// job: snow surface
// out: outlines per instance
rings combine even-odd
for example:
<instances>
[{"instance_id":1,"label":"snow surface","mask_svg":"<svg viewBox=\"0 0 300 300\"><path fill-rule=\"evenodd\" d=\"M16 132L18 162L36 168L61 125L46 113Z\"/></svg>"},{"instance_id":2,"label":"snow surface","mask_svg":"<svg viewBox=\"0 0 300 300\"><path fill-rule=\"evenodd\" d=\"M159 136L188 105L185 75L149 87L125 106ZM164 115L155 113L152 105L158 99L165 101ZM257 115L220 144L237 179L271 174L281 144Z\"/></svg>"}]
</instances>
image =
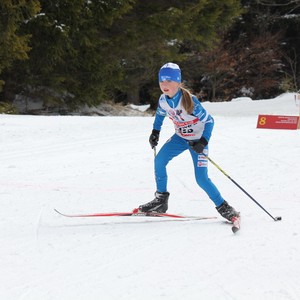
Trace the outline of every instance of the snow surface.
<instances>
[{"instance_id":1,"label":"snow surface","mask_svg":"<svg viewBox=\"0 0 300 300\"><path fill-rule=\"evenodd\" d=\"M128 211L152 199L155 188L153 172L153 153L147 141L152 127L153 117L20 116L0 115L1 147L1 167L0 184L1 188L0 231L1 242L0 255L0 300L80 300L183 299L192 300L261 299L265 300L300 299L300 171L300 131L256 129L257 114L278 114L299 115L299 107L295 106L294 94L286 94L275 99L256 101L237 101L226 103L202 103L215 118L215 128L210 144L210 157L264 207L274 216L283 216L277 223L216 168L210 164L209 169L210 176L225 197L242 215L242 230L234 236L229 226L217 213L213 204L195 182L191 159L187 151L175 159L168 165L170 199L169 212L203 216L218 216L215 220L172 222L156 219L147 222L141 217L122 217L79 219L64 218L53 211L54 207L66 213L84 213ZM158 149L173 133L173 125L166 118Z\"/></svg>"}]
</instances>

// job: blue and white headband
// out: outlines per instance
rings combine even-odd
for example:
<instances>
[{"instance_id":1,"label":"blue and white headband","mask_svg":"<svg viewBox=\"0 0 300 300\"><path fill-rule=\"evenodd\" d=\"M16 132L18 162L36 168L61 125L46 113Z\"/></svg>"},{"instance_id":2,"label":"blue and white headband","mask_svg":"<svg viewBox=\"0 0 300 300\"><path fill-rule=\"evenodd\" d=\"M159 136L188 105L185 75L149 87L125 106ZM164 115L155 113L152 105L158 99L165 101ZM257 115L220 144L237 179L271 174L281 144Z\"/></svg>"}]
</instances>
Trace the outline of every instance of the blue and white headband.
<instances>
[{"instance_id":1,"label":"blue and white headband","mask_svg":"<svg viewBox=\"0 0 300 300\"><path fill-rule=\"evenodd\" d=\"M166 81L164 80L170 81L174 81L180 83L181 83L181 72L180 68L177 64L169 62L162 66L160 70L158 75L159 79L159 82Z\"/></svg>"}]
</instances>

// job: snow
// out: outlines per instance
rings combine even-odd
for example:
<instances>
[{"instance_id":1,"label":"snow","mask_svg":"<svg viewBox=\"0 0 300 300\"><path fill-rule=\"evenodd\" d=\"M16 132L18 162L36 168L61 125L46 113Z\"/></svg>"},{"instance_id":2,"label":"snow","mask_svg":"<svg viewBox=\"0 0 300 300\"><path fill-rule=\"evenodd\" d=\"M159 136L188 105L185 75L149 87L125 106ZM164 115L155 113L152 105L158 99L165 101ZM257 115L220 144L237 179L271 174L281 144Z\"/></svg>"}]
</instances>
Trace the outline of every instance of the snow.
<instances>
[{"instance_id":1,"label":"snow","mask_svg":"<svg viewBox=\"0 0 300 300\"><path fill-rule=\"evenodd\" d=\"M150 107L150 105L149 104L145 105L136 105L130 104L129 106L133 109L143 112L146 112Z\"/></svg>"},{"instance_id":2,"label":"snow","mask_svg":"<svg viewBox=\"0 0 300 300\"><path fill-rule=\"evenodd\" d=\"M285 300L300 299L300 216L299 212L300 190L300 130L255 129L258 114L299 115L299 107L295 106L294 94L285 94L274 99L254 101L238 101L223 103L202 103L215 118L215 128L210 144L210 157L267 210L274 216L283 216L277 223L214 166L209 164L209 174L224 196L242 215L242 229L234 236L229 226L217 213L213 204L195 183L191 159L187 151L175 159L168 165L170 200L168 212L202 216L217 216L215 220L172 222L156 219L145 222L143 218L114 217L108 218L72 219L63 217L54 212L54 208L66 213L84 213L128 211L152 199L155 188L153 169L153 152L148 144L148 137L152 127L153 117L26 116L0 115L1 143L1 173L0 177L1 195L0 224L0 300L59 300L64 299L81 300L182 299L195 300L243 299ZM166 118L158 148L173 134L173 125Z\"/></svg>"}]
</instances>

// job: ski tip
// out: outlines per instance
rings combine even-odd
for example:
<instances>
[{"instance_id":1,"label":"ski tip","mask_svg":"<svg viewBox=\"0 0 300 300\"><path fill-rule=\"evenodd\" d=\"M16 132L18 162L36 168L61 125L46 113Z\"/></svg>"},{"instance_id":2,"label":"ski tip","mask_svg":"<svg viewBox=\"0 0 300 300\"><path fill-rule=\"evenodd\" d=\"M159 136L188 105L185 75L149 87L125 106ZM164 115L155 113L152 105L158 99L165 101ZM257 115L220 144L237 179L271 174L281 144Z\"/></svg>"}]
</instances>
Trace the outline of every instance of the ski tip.
<instances>
[{"instance_id":1,"label":"ski tip","mask_svg":"<svg viewBox=\"0 0 300 300\"><path fill-rule=\"evenodd\" d=\"M238 215L239 216L236 216L232 217L231 221L233 225L231 228L232 228L232 231L234 234L238 232L240 229L241 216L239 212Z\"/></svg>"},{"instance_id":2,"label":"ski tip","mask_svg":"<svg viewBox=\"0 0 300 300\"><path fill-rule=\"evenodd\" d=\"M66 215L62 213L55 208L54 207L54 211L60 215L64 216Z\"/></svg>"},{"instance_id":3,"label":"ski tip","mask_svg":"<svg viewBox=\"0 0 300 300\"><path fill-rule=\"evenodd\" d=\"M233 226L232 229L232 231L234 234L238 232L240 228L235 226Z\"/></svg>"},{"instance_id":4,"label":"ski tip","mask_svg":"<svg viewBox=\"0 0 300 300\"><path fill-rule=\"evenodd\" d=\"M139 212L139 208L134 208L132 211L133 214L137 214Z\"/></svg>"}]
</instances>

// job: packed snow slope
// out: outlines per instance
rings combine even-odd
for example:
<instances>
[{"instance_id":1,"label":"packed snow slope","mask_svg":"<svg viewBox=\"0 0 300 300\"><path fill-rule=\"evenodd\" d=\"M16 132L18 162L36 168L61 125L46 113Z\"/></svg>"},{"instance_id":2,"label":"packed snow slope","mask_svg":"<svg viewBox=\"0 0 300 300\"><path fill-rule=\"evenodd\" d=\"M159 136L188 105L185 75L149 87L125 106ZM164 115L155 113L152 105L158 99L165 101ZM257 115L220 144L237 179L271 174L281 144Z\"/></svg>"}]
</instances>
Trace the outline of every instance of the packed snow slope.
<instances>
[{"instance_id":1,"label":"packed snow slope","mask_svg":"<svg viewBox=\"0 0 300 300\"><path fill-rule=\"evenodd\" d=\"M78 218L72 219L63 217L54 212L54 208L66 213L86 213L128 211L154 198L155 184L153 172L153 152L148 143L154 117L13 116L0 114L1 149L0 208L0 300L112 300L152 299L173 300L221 300L228 299L300 300L300 130L278 130L256 129L257 114L299 115L299 107L295 106L294 94L286 94L274 99L254 101L243 99L226 103L202 103L215 119L215 128L210 144L210 157L266 209L273 216L282 216L282 221L276 222L214 166L209 164L209 175L228 202L242 213L242 229L235 236L226 222L217 213L212 202L195 183L191 158L188 151L171 161L168 167L170 199L168 212L202 216L217 216L215 220L177 222L152 219L147 223L143 217ZM173 133L173 125L166 119L162 130L158 149Z\"/></svg>"}]
</instances>

